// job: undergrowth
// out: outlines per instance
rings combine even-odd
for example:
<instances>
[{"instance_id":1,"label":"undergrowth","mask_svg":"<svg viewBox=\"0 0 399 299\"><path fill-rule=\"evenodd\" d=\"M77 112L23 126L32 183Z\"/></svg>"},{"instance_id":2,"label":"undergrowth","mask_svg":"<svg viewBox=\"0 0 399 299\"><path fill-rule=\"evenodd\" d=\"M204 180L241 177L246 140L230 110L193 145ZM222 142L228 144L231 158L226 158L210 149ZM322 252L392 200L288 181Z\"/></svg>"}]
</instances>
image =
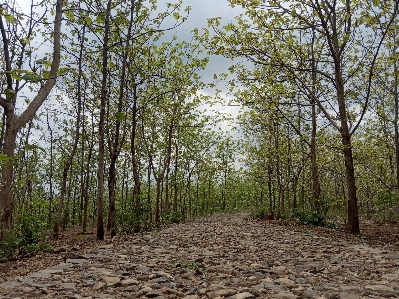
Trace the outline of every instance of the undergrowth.
<instances>
[{"instance_id":1,"label":"undergrowth","mask_svg":"<svg viewBox=\"0 0 399 299\"><path fill-rule=\"evenodd\" d=\"M52 249L50 243L45 242L46 232L48 226L44 217L38 216L25 211L21 211L23 212L16 218L14 226L12 230L6 231L3 232L3 241L0 242L0 258L10 258L22 255L43 251L47 251Z\"/></svg>"}]
</instances>

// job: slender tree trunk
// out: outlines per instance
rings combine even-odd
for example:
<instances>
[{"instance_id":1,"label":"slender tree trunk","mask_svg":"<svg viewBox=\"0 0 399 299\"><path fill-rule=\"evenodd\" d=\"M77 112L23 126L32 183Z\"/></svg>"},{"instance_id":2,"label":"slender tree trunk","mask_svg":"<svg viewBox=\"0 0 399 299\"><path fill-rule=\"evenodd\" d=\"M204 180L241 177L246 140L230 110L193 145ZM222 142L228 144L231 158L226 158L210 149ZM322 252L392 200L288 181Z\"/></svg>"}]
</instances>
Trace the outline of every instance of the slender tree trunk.
<instances>
[{"instance_id":1,"label":"slender tree trunk","mask_svg":"<svg viewBox=\"0 0 399 299\"><path fill-rule=\"evenodd\" d=\"M148 213L148 217L147 221L151 223L152 221L152 213L151 196L151 170L150 161L148 166L147 173L147 204L149 212Z\"/></svg>"},{"instance_id":2,"label":"slender tree trunk","mask_svg":"<svg viewBox=\"0 0 399 299\"><path fill-rule=\"evenodd\" d=\"M1 220L1 236L2 238L3 229L10 230L12 227L13 215L13 211L15 204L12 195L12 186L14 165L12 159L3 166L1 175L1 179L2 185L0 191L0 198ZM13 121L14 115L10 113L7 119L6 131L4 140L3 149L3 153L9 157L13 157L14 155L16 141L18 129L15 126Z\"/></svg>"},{"instance_id":3,"label":"slender tree trunk","mask_svg":"<svg viewBox=\"0 0 399 299\"><path fill-rule=\"evenodd\" d=\"M399 129L398 125L399 117L399 86L398 63L396 60L394 63L394 141L395 151L396 173L396 186L398 199L399 201ZM397 42L399 41L395 41L395 46L392 53L396 54L397 52ZM394 36L395 36L394 40L396 40L396 30Z\"/></svg>"},{"instance_id":4,"label":"slender tree trunk","mask_svg":"<svg viewBox=\"0 0 399 299\"><path fill-rule=\"evenodd\" d=\"M139 171L138 167L137 152L136 145L137 127L138 115L137 117L138 111L138 101L137 86L134 80L135 80L133 72L130 72L133 77L132 79L133 81L133 98L132 121L132 126L130 147L131 151L132 159L132 168L134 183L134 188L133 192L134 196L136 196L140 195L141 191L141 184Z\"/></svg>"},{"instance_id":5,"label":"slender tree trunk","mask_svg":"<svg viewBox=\"0 0 399 299\"><path fill-rule=\"evenodd\" d=\"M272 181L272 173L273 175L272 167L270 166L268 166L268 179L267 183L268 187L269 203L269 212L271 216L274 212L275 207L273 202L273 198Z\"/></svg>"},{"instance_id":6,"label":"slender tree trunk","mask_svg":"<svg viewBox=\"0 0 399 299\"><path fill-rule=\"evenodd\" d=\"M90 176L91 178L90 171L90 167L92 154L94 143L93 141L89 146L89 150L87 160L86 168L85 183L83 189L83 197L84 203L83 216L82 231L85 232L87 231L88 219L88 214L89 196L89 192Z\"/></svg>"},{"instance_id":7,"label":"slender tree trunk","mask_svg":"<svg viewBox=\"0 0 399 299\"><path fill-rule=\"evenodd\" d=\"M108 0L105 15L104 40L103 42L102 73L102 82L100 106L99 131L98 132L98 169L97 180L98 184L97 191L97 232L96 234L97 240L103 240L104 238L103 201L104 203L104 171L105 166L104 155L105 143L104 138L105 134L104 130L107 93L107 86L108 64L108 46L109 36L110 22L111 0Z\"/></svg>"},{"instance_id":8,"label":"slender tree trunk","mask_svg":"<svg viewBox=\"0 0 399 299\"><path fill-rule=\"evenodd\" d=\"M174 175L174 193L173 206L173 210L176 214L178 210L178 160L179 156L178 147L178 142L176 142L175 147L175 156Z\"/></svg>"},{"instance_id":9,"label":"slender tree trunk","mask_svg":"<svg viewBox=\"0 0 399 299\"><path fill-rule=\"evenodd\" d=\"M314 49L313 50L314 44L315 34L313 29L312 42L312 88L311 105L312 109L311 116L312 121L311 142L310 150L311 166L312 183L313 195L313 199L312 204L318 213L320 213L320 198L321 190L318 172L317 160L316 155L316 142L317 126L316 103L315 95L316 93L316 65Z\"/></svg>"},{"instance_id":10,"label":"slender tree trunk","mask_svg":"<svg viewBox=\"0 0 399 299\"><path fill-rule=\"evenodd\" d=\"M343 150L345 165L346 176L346 180L348 196L348 229L353 233L360 233L358 211L357 197L356 190L356 185L354 169L353 152L352 153L351 135L349 130L348 121L348 117L345 104L344 91L344 87L343 80L340 69L341 69L339 63L335 70L336 74L336 78L337 98L339 107L341 128L340 127L341 138L343 146Z\"/></svg>"},{"instance_id":11,"label":"slender tree trunk","mask_svg":"<svg viewBox=\"0 0 399 299\"><path fill-rule=\"evenodd\" d=\"M53 137L53 133L49 120L48 109L46 115L47 126L50 133L50 156L49 175L49 182L48 180L49 188L49 199L48 197L49 202L48 213L47 222L50 223L52 222L52 212L53 206L52 208L54 192L53 191L53 144L54 142Z\"/></svg>"}]
</instances>

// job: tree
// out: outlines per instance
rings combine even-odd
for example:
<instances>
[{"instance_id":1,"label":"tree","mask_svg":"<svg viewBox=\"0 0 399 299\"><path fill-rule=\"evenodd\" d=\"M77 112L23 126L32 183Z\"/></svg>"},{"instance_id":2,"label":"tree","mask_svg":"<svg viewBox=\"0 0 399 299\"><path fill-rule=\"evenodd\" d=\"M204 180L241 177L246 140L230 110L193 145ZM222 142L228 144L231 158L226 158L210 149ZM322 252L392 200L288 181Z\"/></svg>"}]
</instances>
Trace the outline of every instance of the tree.
<instances>
[{"instance_id":1,"label":"tree","mask_svg":"<svg viewBox=\"0 0 399 299\"><path fill-rule=\"evenodd\" d=\"M246 16L237 17L237 24L229 23L219 30L220 22L217 17L209 20L216 34L211 37L208 28L202 36L196 31L198 39L204 42L217 54L224 55L230 58L243 57L257 65L271 65L284 78L290 78L309 98L314 100L324 117L341 136L342 150L345 163L346 181L348 196L348 229L354 233L359 233L359 223L352 141L352 137L361 123L367 110L375 71L375 63L386 35L397 15L398 1L374 1L375 8L369 2L345 0L341 2L329 0L325 1L314 0L304 1L253 1L247 2L231 0L231 5L242 5L246 10ZM315 94L312 87L315 83L306 78L313 78L304 74L316 73L316 82L323 94ZM315 61L313 68L303 62L309 61L313 53ZM308 45L308 51L304 51L304 40ZM358 117L354 116L354 111L360 111Z\"/></svg>"},{"instance_id":2,"label":"tree","mask_svg":"<svg viewBox=\"0 0 399 299\"><path fill-rule=\"evenodd\" d=\"M54 21L54 25L51 31L53 48L50 70L45 72L41 75L37 74L37 67L38 63L31 64L31 70L23 69L29 66L28 60L34 47L30 40L36 37L37 31L43 30L43 26L46 22L46 11L36 22L35 12L31 11L27 20L26 26L21 23L23 22L22 13L16 12L15 2L11 2L0 5L0 30L2 38L3 48L2 48L5 65L4 75L6 83L6 87L0 99L0 105L3 107L5 115L5 126L2 154L10 159L8 163L2 167L1 174L0 201L1 225L0 223L1 236L3 233L3 229L12 229L13 211L15 204L12 193L13 185L13 176L14 170L13 161L15 146L17 135L21 128L29 122L46 99L56 82L60 63L60 53L61 47L60 43L61 31L62 12L63 0L57 0ZM17 103L19 93L25 85L37 86L36 83L41 83L36 95L23 111L18 116L16 113ZM12 53L18 53L18 55L12 55ZM43 31L43 36L47 35Z\"/></svg>"}]
</instances>

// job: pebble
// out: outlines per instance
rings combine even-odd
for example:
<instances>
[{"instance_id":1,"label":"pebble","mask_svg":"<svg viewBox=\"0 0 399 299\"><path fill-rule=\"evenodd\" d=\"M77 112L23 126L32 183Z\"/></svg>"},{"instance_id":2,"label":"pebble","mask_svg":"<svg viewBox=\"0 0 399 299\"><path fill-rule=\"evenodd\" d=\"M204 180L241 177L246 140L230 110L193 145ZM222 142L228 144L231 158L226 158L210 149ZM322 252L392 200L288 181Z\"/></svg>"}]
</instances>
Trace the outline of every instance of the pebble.
<instances>
[{"instance_id":1,"label":"pebble","mask_svg":"<svg viewBox=\"0 0 399 299\"><path fill-rule=\"evenodd\" d=\"M64 262L44 270L28 273L20 277L12 278L0 284L0 299L23 298L56 298L95 299L133 298L144 299L149 298L162 299L166 298L185 299L249 299L266 298L289 299L299 298L320 299L336 299L399 298L399 254L392 249L384 250L341 240L319 236L315 232L307 233L277 225L272 222L259 222L247 220L244 214L231 215L224 214L196 219L188 223L175 224L158 232L132 235L130 240L122 244L105 244L97 251L83 256L66 256ZM55 254L65 253L67 248L58 248Z\"/></svg>"}]
</instances>

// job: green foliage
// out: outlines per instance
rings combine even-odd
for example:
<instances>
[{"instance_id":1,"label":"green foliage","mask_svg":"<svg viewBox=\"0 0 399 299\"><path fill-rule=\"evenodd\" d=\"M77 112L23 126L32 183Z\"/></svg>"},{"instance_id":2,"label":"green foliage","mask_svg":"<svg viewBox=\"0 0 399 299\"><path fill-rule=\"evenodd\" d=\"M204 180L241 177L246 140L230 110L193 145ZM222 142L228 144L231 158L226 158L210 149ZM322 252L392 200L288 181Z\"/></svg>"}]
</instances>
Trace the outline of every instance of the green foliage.
<instances>
[{"instance_id":1,"label":"green foliage","mask_svg":"<svg viewBox=\"0 0 399 299\"><path fill-rule=\"evenodd\" d=\"M150 212L150 207L144 204L139 207L132 207L130 206L124 209L118 210L116 218L116 224L119 234L123 234L136 233L150 228L151 226L147 218Z\"/></svg>"},{"instance_id":2,"label":"green foliage","mask_svg":"<svg viewBox=\"0 0 399 299\"><path fill-rule=\"evenodd\" d=\"M45 218L37 215L31 214L24 210L17 218L13 229L4 233L4 241L0 243L0 256L9 258L18 255L27 254L50 249L52 248L47 242L43 242L46 235L47 224Z\"/></svg>"},{"instance_id":3,"label":"green foliage","mask_svg":"<svg viewBox=\"0 0 399 299\"><path fill-rule=\"evenodd\" d=\"M377 197L374 201L376 208L376 217L375 219L377 223L395 223L399 221L399 204L394 193L384 190L380 190L377 195Z\"/></svg>"},{"instance_id":4,"label":"green foliage","mask_svg":"<svg viewBox=\"0 0 399 299\"><path fill-rule=\"evenodd\" d=\"M185 216L180 212L179 211L177 212L171 212L162 216L162 223L166 224L173 223L179 223L184 221L185 220Z\"/></svg>"},{"instance_id":5,"label":"green foliage","mask_svg":"<svg viewBox=\"0 0 399 299\"><path fill-rule=\"evenodd\" d=\"M276 220L286 220L290 218L290 214L286 211L277 210L274 215Z\"/></svg>"},{"instance_id":6,"label":"green foliage","mask_svg":"<svg viewBox=\"0 0 399 299\"><path fill-rule=\"evenodd\" d=\"M259 208L254 208L251 212L251 218L256 219L261 219L269 215L269 209L264 207L257 207Z\"/></svg>"},{"instance_id":7,"label":"green foliage","mask_svg":"<svg viewBox=\"0 0 399 299\"><path fill-rule=\"evenodd\" d=\"M297 219L301 225L305 225L322 226L326 226L326 220L324 215L314 210L308 210L300 211L302 210L297 210L293 212L293 217Z\"/></svg>"}]
</instances>

